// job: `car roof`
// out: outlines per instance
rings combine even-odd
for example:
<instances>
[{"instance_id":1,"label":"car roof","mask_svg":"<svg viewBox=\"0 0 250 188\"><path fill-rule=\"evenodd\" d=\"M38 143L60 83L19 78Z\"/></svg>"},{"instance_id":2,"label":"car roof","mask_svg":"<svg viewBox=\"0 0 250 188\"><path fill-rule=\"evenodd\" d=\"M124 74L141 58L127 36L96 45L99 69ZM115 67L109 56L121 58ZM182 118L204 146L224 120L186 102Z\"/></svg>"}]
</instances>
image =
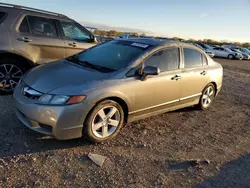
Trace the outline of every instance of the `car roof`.
<instances>
[{"instance_id":1,"label":"car roof","mask_svg":"<svg viewBox=\"0 0 250 188\"><path fill-rule=\"evenodd\" d=\"M68 20L73 20L69 18L65 15L53 12L40 9L29 7L17 5L5 3L1 3L0 1L0 8L4 10L4 9L6 10L8 9L13 11L26 12L31 12L38 15L43 15L55 18L58 18Z\"/></svg>"},{"instance_id":2,"label":"car roof","mask_svg":"<svg viewBox=\"0 0 250 188\"><path fill-rule=\"evenodd\" d=\"M184 43L182 42L177 41L169 39L162 39L146 38L137 38L121 39L120 38L115 40L127 41L141 43L153 46L157 46L169 44L177 44L187 46L192 46L194 45Z\"/></svg>"}]
</instances>

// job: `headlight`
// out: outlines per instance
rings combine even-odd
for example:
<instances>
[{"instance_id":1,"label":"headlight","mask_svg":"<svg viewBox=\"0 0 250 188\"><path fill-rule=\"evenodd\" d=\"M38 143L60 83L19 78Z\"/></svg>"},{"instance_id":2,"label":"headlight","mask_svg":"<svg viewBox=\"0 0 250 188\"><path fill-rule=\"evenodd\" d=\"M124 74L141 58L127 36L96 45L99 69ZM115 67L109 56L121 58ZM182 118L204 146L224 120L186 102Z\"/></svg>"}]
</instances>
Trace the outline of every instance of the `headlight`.
<instances>
[{"instance_id":1,"label":"headlight","mask_svg":"<svg viewBox=\"0 0 250 188\"><path fill-rule=\"evenodd\" d=\"M78 103L82 101L87 97L85 96L73 96L57 95L51 95L45 94L43 95L39 98L38 103L43 104L61 105L64 104L74 104Z\"/></svg>"}]
</instances>

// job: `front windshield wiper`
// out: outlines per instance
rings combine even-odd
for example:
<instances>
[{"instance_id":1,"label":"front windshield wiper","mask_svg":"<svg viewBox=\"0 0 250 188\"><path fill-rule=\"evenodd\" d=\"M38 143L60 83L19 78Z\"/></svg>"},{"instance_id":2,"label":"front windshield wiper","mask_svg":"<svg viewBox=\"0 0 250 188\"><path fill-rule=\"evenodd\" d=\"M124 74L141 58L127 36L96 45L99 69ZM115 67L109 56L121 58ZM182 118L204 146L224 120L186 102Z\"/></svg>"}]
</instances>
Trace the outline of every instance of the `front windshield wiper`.
<instances>
[{"instance_id":1,"label":"front windshield wiper","mask_svg":"<svg viewBox=\"0 0 250 188\"><path fill-rule=\"evenodd\" d=\"M96 70L100 71L101 72L111 72L116 70L114 69L112 69L104 67L97 65L92 64L87 61L81 61L79 60L77 55L72 55L74 56L71 56L67 58L65 58L69 61L80 65L83 66Z\"/></svg>"},{"instance_id":2,"label":"front windshield wiper","mask_svg":"<svg viewBox=\"0 0 250 188\"><path fill-rule=\"evenodd\" d=\"M89 67L89 68L97 70L101 72L111 72L116 70L104 67L97 65L92 64L87 61L80 61L78 60L77 64L79 64L83 66Z\"/></svg>"}]
</instances>

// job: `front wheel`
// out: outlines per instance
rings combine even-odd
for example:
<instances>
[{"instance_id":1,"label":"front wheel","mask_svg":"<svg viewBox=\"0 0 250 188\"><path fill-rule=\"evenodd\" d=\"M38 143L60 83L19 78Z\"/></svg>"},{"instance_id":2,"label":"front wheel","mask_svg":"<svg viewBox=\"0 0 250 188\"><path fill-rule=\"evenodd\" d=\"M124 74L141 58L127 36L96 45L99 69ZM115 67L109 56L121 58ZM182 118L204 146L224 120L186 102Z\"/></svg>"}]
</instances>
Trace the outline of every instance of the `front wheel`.
<instances>
[{"instance_id":1,"label":"front wheel","mask_svg":"<svg viewBox=\"0 0 250 188\"><path fill-rule=\"evenodd\" d=\"M208 84L203 91L198 105L197 105L199 109L204 110L211 106L213 100L214 100L216 92L215 94L215 88L213 84Z\"/></svg>"},{"instance_id":2,"label":"front wheel","mask_svg":"<svg viewBox=\"0 0 250 188\"><path fill-rule=\"evenodd\" d=\"M228 55L228 59L233 60L234 59L234 55L230 54Z\"/></svg>"},{"instance_id":3,"label":"front wheel","mask_svg":"<svg viewBox=\"0 0 250 188\"><path fill-rule=\"evenodd\" d=\"M124 113L122 108L117 102L110 100L105 100L96 105L92 110L86 119L84 125L83 131L83 135L90 141L99 143L102 142L109 140L113 138L117 135L123 124L124 120Z\"/></svg>"}]
</instances>

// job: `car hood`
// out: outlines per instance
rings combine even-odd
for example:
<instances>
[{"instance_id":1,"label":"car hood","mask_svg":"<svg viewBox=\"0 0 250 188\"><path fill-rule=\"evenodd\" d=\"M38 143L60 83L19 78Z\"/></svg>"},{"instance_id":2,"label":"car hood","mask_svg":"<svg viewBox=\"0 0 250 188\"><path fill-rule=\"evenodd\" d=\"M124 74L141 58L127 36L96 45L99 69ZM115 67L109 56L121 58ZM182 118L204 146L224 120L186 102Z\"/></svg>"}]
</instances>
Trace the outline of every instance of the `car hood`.
<instances>
[{"instance_id":1,"label":"car hood","mask_svg":"<svg viewBox=\"0 0 250 188\"><path fill-rule=\"evenodd\" d=\"M43 93L47 93L51 91L66 85L73 85L79 84L79 85L84 83L94 81L101 80L109 76L110 73L104 73L77 65L70 62L66 60L62 60L57 62L51 63L37 67L33 69L26 74L23 79L26 84L32 88L38 91Z\"/></svg>"}]
</instances>

